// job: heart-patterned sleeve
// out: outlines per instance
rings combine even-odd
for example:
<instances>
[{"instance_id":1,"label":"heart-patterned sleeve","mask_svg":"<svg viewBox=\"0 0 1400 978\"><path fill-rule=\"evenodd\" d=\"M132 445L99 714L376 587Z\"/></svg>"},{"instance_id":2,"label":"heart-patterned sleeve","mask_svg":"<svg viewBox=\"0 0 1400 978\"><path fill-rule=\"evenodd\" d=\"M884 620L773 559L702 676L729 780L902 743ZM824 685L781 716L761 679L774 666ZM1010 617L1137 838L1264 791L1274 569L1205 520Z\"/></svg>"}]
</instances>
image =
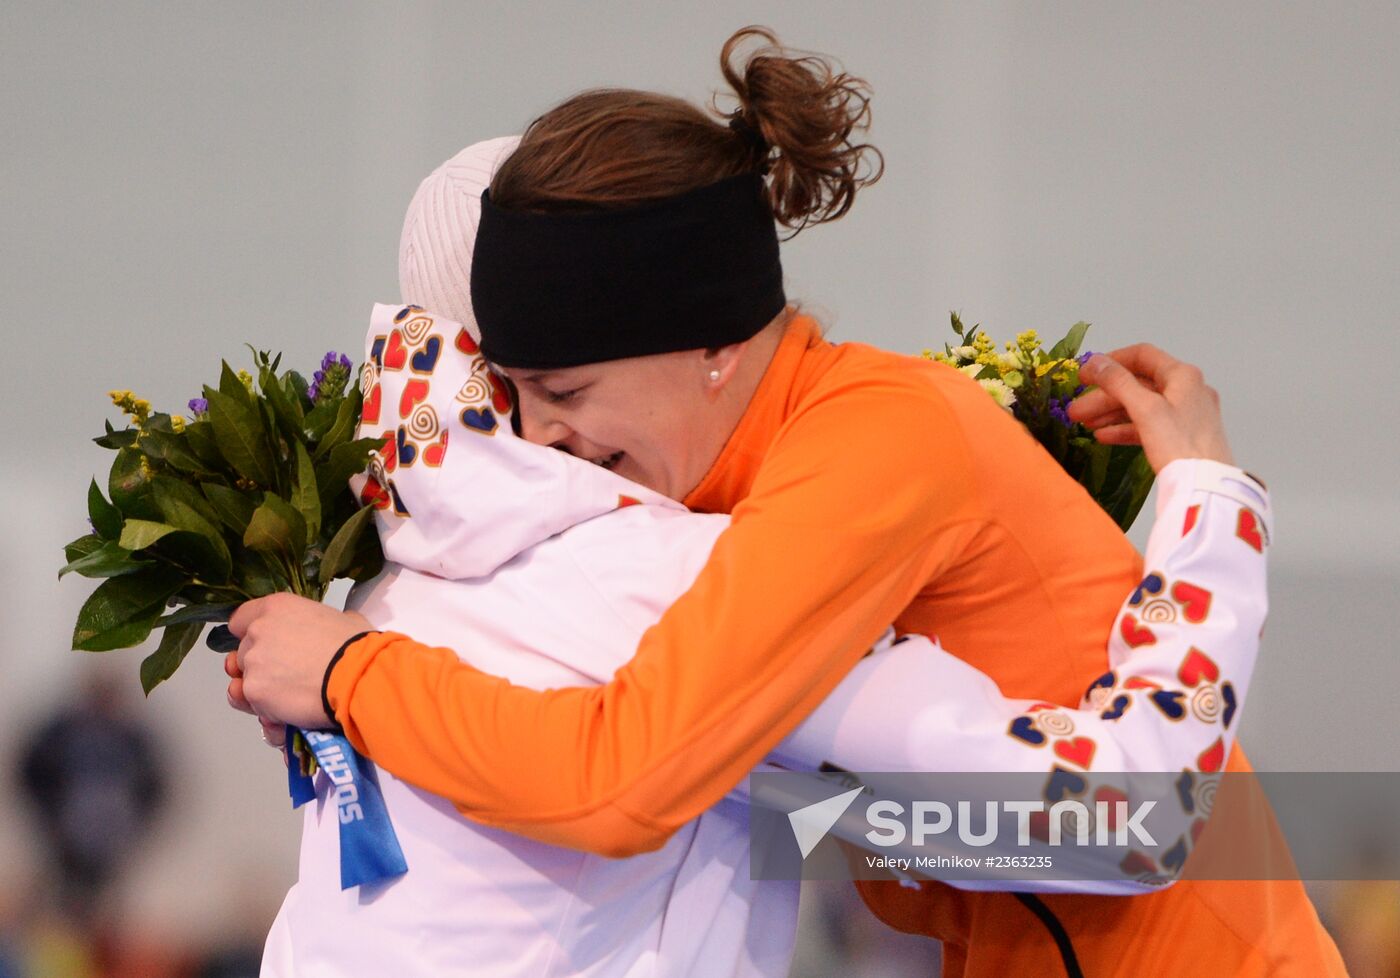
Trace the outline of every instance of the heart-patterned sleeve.
<instances>
[{"instance_id":1,"label":"heart-patterned sleeve","mask_svg":"<svg viewBox=\"0 0 1400 978\"><path fill-rule=\"evenodd\" d=\"M1159 799L1167 777L1132 778L1136 772L1166 772L1191 789L1222 770L1238 729L1267 614L1266 555L1272 522L1268 496L1262 485L1238 468L1202 460L1177 460L1159 474L1156 520L1146 553L1146 578L1125 600L1115 622L1109 648L1110 670L1090 684L1079 709L1004 697L989 677L924 637L912 637L864 659L825 702L777 748L772 759L792 770L813 770L826 763L856 772L1025 772L1045 775L1046 805L1065 798L1114 797L1135 805L1145 790ZM1082 846L1076 854L1086 860L1082 879L1045 881L1026 888L1067 892L1134 893L1164 885L1180 871L1201 815L1187 792L1170 814L1182 830L1160 838L1156 851L1142 851L1130 865L1094 866L1113 851ZM964 888L996 888L1007 884L954 882Z\"/></svg>"}]
</instances>

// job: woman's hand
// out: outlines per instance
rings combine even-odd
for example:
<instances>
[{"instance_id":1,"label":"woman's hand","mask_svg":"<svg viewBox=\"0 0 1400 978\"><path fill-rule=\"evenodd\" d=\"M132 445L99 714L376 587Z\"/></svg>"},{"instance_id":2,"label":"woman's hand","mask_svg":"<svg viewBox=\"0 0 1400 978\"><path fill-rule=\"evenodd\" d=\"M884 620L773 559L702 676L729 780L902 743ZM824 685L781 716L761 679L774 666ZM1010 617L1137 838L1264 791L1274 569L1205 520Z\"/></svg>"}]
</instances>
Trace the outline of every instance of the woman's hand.
<instances>
[{"instance_id":1,"label":"woman's hand","mask_svg":"<svg viewBox=\"0 0 1400 978\"><path fill-rule=\"evenodd\" d=\"M1098 442L1115 445L1141 444L1154 471L1159 472L1170 462L1182 458L1203 458L1234 465L1221 414L1218 392L1206 384L1201 369L1179 360L1150 344L1140 344L1093 356L1080 370L1080 382L1097 387L1081 395L1068 407L1069 416L1094 431Z\"/></svg>"},{"instance_id":2,"label":"woman's hand","mask_svg":"<svg viewBox=\"0 0 1400 978\"><path fill-rule=\"evenodd\" d=\"M230 678L227 693L230 706L258 716L266 731L269 724L288 724L305 729L324 729L332 723L322 707L321 688L326 669L336 650L354 635L374 627L362 615L340 611L308 599L289 594L276 594L242 604L229 622L230 631L240 640L239 648L226 659L225 670Z\"/></svg>"},{"instance_id":3,"label":"woman's hand","mask_svg":"<svg viewBox=\"0 0 1400 978\"><path fill-rule=\"evenodd\" d=\"M236 652L225 655L224 665L225 671L230 678L228 690L229 706L244 712L254 712L242 693L243 679ZM272 747L281 749L285 742L285 724L258 716L264 742Z\"/></svg>"}]
</instances>

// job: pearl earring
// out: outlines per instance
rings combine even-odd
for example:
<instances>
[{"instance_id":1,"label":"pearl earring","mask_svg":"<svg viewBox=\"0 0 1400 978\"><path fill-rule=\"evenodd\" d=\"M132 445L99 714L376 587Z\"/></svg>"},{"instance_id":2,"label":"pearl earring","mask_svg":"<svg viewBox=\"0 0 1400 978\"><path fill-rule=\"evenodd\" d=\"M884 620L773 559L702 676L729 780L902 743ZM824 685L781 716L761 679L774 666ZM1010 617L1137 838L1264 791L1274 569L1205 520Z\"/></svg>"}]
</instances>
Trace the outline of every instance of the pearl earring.
<instances>
[{"instance_id":1,"label":"pearl earring","mask_svg":"<svg viewBox=\"0 0 1400 978\"><path fill-rule=\"evenodd\" d=\"M715 369L709 372L709 379L711 383L717 383L720 379L721 374L719 370Z\"/></svg>"}]
</instances>

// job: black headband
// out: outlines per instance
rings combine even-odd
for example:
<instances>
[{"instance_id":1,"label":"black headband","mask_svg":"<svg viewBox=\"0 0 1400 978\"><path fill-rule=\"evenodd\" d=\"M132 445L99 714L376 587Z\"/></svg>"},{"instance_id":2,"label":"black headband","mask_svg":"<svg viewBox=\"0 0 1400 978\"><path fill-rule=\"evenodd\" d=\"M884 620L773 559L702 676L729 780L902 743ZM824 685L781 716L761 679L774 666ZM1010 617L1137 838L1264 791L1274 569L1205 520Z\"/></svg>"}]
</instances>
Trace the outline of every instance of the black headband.
<instances>
[{"instance_id":1,"label":"black headband","mask_svg":"<svg viewBox=\"0 0 1400 978\"><path fill-rule=\"evenodd\" d=\"M786 306L775 223L761 174L752 171L680 195L623 209L541 214L498 208L484 192L471 269L471 299L485 357L500 366L530 369L552 369L651 354L721 346L752 338Z\"/></svg>"}]
</instances>

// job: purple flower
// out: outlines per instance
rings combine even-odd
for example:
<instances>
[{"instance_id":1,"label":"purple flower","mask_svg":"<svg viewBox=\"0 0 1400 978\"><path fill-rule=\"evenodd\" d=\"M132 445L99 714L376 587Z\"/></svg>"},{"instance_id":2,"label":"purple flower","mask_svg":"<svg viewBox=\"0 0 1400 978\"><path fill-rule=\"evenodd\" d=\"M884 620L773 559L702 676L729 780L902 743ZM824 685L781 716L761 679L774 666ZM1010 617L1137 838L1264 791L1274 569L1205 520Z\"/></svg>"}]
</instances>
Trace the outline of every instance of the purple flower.
<instances>
[{"instance_id":1,"label":"purple flower","mask_svg":"<svg viewBox=\"0 0 1400 978\"><path fill-rule=\"evenodd\" d=\"M1087 351L1077 356L1076 361L1081 367L1087 364L1088 360L1095 355L1093 351Z\"/></svg>"},{"instance_id":2,"label":"purple flower","mask_svg":"<svg viewBox=\"0 0 1400 978\"><path fill-rule=\"evenodd\" d=\"M343 396L347 384L352 376L353 365L348 356L329 350L324 356L320 364L320 368L314 372L312 385L308 389L308 395L314 403L337 399Z\"/></svg>"},{"instance_id":3,"label":"purple flower","mask_svg":"<svg viewBox=\"0 0 1400 978\"><path fill-rule=\"evenodd\" d=\"M188 410L197 417L206 414L209 408L207 399L203 398L193 398L187 404Z\"/></svg>"},{"instance_id":4,"label":"purple flower","mask_svg":"<svg viewBox=\"0 0 1400 978\"><path fill-rule=\"evenodd\" d=\"M1067 408L1070 398L1066 397L1059 398L1053 397L1049 399L1049 412L1052 417L1061 424L1066 427L1070 427L1073 423L1067 413Z\"/></svg>"}]
</instances>

